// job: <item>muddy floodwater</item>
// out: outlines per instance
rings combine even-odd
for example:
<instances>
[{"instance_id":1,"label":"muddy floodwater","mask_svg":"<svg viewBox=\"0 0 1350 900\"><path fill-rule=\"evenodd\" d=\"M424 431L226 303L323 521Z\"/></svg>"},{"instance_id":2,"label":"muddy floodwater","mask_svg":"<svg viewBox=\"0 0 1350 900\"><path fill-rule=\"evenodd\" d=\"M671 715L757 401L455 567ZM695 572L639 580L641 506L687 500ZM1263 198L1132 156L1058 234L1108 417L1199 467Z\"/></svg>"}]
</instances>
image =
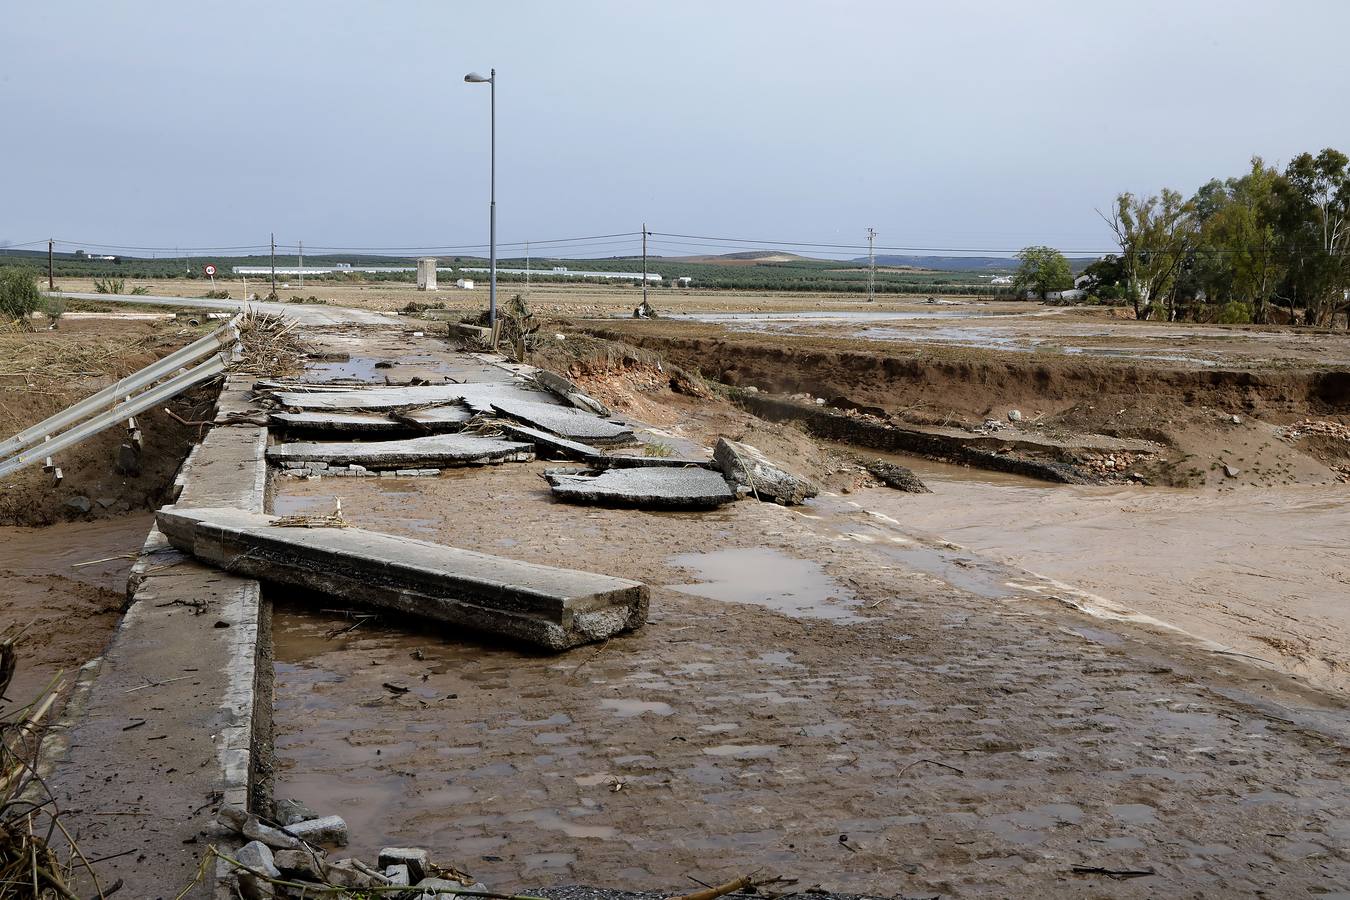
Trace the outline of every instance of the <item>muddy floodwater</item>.
<instances>
[{"instance_id":1,"label":"muddy floodwater","mask_svg":"<svg viewBox=\"0 0 1350 900\"><path fill-rule=\"evenodd\" d=\"M415 479L327 479L279 483L278 510L330 510L336 498L353 524L529 560L638 578L652 586L651 620L641 631L559 655L543 655L415 620L365 616L327 602L276 590L276 793L347 818L358 855L390 845L423 845L499 890L580 882L668 891L761 869L842 891L916 895L1158 896L1333 891L1350 881L1350 792L1344 781L1344 706L1140 621L1083 615L1034 590L1053 583L910 526L913 494L824 497L798 510L747 501L713 512L681 515L578 508L553 502L538 474L548 463L522 463ZM989 508L1012 528L1058 501L1049 496ZM1072 872L1073 865L1151 870L1151 876L1118 883Z\"/></svg>"},{"instance_id":2,"label":"muddy floodwater","mask_svg":"<svg viewBox=\"0 0 1350 900\"><path fill-rule=\"evenodd\" d=\"M18 667L8 695L15 699L34 697L59 671L69 674L101 651L116 624L125 595L126 578L153 522L152 513L136 514L87 522L70 522L40 528L0 527L0 575L4 584L0 610L0 632L9 627L27 630L18 648Z\"/></svg>"},{"instance_id":3,"label":"muddy floodwater","mask_svg":"<svg viewBox=\"0 0 1350 900\"><path fill-rule=\"evenodd\" d=\"M1350 519L1350 484L1292 485L1268 488L1247 487L1220 492L1117 486L1062 486L910 458L892 457L919 472L935 493L903 496L887 491L868 492L856 501L904 521L907 526L941 536L973 554L1024 568L1074 589L1076 601L1104 612L1123 607L1152 617L1229 650L1266 661L1272 666L1337 691L1350 691Z\"/></svg>"},{"instance_id":4,"label":"muddy floodwater","mask_svg":"<svg viewBox=\"0 0 1350 900\"><path fill-rule=\"evenodd\" d=\"M735 332L845 338L871 342L942 345L1020 353L1038 352L1213 367L1228 364L1261 364L1283 359L1322 364L1350 364L1350 336L1324 332L1254 329L1117 320L1070 307L1000 308L999 304L955 303L911 310L873 311L712 312L678 313L668 319L707 323Z\"/></svg>"}]
</instances>

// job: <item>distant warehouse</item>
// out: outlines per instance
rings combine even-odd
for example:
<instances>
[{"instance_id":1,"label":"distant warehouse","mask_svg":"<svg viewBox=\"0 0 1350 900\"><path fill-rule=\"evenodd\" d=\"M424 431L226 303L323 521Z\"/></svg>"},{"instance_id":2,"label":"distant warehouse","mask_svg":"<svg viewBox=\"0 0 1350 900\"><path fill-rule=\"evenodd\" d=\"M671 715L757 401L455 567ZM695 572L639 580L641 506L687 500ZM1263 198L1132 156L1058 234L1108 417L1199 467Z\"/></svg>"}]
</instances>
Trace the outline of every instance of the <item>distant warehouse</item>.
<instances>
[{"instance_id":1,"label":"distant warehouse","mask_svg":"<svg viewBox=\"0 0 1350 900\"><path fill-rule=\"evenodd\" d=\"M278 275L321 275L350 272L371 273L385 273L416 272L416 266L359 266L340 264L332 266L278 266L273 270L271 266L233 266L232 273L239 275L269 275L274 271ZM437 271L454 272L452 267L437 267Z\"/></svg>"}]
</instances>

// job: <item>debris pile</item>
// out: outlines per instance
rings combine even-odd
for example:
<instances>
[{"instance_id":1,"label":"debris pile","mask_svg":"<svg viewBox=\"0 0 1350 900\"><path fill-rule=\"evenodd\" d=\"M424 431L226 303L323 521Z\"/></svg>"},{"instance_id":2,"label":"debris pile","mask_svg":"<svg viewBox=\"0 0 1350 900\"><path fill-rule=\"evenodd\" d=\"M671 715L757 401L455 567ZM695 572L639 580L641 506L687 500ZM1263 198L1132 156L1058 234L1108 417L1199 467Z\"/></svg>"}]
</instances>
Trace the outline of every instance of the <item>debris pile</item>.
<instances>
[{"instance_id":1,"label":"debris pile","mask_svg":"<svg viewBox=\"0 0 1350 900\"><path fill-rule=\"evenodd\" d=\"M1119 477L1130 477L1141 454L1122 451L1112 453L1085 455L1076 462L1079 468L1093 475L1104 478Z\"/></svg>"},{"instance_id":2,"label":"debris pile","mask_svg":"<svg viewBox=\"0 0 1350 900\"><path fill-rule=\"evenodd\" d=\"M1350 427L1337 422L1322 420L1305 419L1280 429L1279 435L1282 439L1292 442L1306 436L1318 436L1336 439L1350 443Z\"/></svg>"},{"instance_id":3,"label":"debris pile","mask_svg":"<svg viewBox=\"0 0 1350 900\"><path fill-rule=\"evenodd\" d=\"M321 817L292 800L277 803L277 821L270 825L256 816L225 806L218 813L218 823L248 842L231 854L213 848L212 852L226 862L230 878L241 896L255 900L263 898L340 897L375 896L415 900L462 893L488 893L486 887L454 867L434 864L425 848L382 848L373 864L354 857L333 858L324 846L346 846L348 836L346 823L338 816Z\"/></svg>"}]
</instances>

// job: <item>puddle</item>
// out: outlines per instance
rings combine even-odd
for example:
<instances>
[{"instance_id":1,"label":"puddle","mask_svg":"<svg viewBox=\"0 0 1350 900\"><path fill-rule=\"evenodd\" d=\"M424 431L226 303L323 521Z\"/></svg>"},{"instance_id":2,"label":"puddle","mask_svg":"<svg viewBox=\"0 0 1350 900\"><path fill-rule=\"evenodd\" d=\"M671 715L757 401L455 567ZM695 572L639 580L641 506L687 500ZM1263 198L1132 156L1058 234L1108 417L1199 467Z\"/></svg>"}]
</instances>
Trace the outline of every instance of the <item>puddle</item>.
<instances>
[{"instance_id":1,"label":"puddle","mask_svg":"<svg viewBox=\"0 0 1350 900\"><path fill-rule=\"evenodd\" d=\"M629 718L649 714L660 716L668 716L674 713L673 707L666 703L657 701L645 701L617 698L607 698L600 702L601 708L612 711L620 718Z\"/></svg>"},{"instance_id":2,"label":"puddle","mask_svg":"<svg viewBox=\"0 0 1350 900\"><path fill-rule=\"evenodd\" d=\"M694 571L706 581L694 584L670 585L673 590L724 602L762 606L796 618L811 618L843 623L862 621L851 609L856 606L854 594L825 573L820 565L813 561L798 559L768 548L748 548L699 553L680 554L669 559L671 565Z\"/></svg>"}]
</instances>

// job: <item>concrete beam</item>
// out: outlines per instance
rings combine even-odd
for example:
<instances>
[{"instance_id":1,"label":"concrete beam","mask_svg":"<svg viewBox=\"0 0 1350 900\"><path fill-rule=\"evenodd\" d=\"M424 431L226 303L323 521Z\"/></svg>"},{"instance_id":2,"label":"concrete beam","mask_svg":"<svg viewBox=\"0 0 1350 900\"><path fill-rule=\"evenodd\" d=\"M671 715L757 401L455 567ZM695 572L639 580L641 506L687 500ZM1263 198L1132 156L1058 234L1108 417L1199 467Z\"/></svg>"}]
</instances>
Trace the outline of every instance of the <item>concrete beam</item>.
<instances>
[{"instance_id":1,"label":"concrete beam","mask_svg":"<svg viewBox=\"0 0 1350 900\"><path fill-rule=\"evenodd\" d=\"M273 412L268 415L269 423L276 428L295 430L344 434L368 434L372 433L408 431L410 426L385 416L375 414L304 412L295 413Z\"/></svg>"},{"instance_id":2,"label":"concrete beam","mask_svg":"<svg viewBox=\"0 0 1350 900\"><path fill-rule=\"evenodd\" d=\"M573 408L521 399L504 398L493 400L492 405L497 412L539 429L549 431L567 439L602 446L619 446L630 445L636 442L635 434L628 425L613 422L592 413Z\"/></svg>"},{"instance_id":3,"label":"concrete beam","mask_svg":"<svg viewBox=\"0 0 1350 900\"><path fill-rule=\"evenodd\" d=\"M189 509L166 507L157 513L157 524L174 547L231 573L316 590L351 601L517 639L557 652L603 639L644 624L649 603L646 585L605 575L544 566L413 539L354 528L276 527L276 518L227 508Z\"/></svg>"},{"instance_id":4,"label":"concrete beam","mask_svg":"<svg viewBox=\"0 0 1350 900\"><path fill-rule=\"evenodd\" d=\"M294 462L320 462L335 465L358 465L370 469L430 468L488 464L509 461L526 461L534 457L531 444L466 434L448 434L398 440L357 443L331 442L301 442L273 445L267 449L267 460L279 464Z\"/></svg>"},{"instance_id":5,"label":"concrete beam","mask_svg":"<svg viewBox=\"0 0 1350 900\"><path fill-rule=\"evenodd\" d=\"M678 468L666 467L646 467L642 468L614 469L598 472L591 470L549 470L544 476L552 486L553 496L568 502L615 506L629 506L647 509L704 509L713 508L735 500L735 494L721 474L699 467Z\"/></svg>"}]
</instances>

